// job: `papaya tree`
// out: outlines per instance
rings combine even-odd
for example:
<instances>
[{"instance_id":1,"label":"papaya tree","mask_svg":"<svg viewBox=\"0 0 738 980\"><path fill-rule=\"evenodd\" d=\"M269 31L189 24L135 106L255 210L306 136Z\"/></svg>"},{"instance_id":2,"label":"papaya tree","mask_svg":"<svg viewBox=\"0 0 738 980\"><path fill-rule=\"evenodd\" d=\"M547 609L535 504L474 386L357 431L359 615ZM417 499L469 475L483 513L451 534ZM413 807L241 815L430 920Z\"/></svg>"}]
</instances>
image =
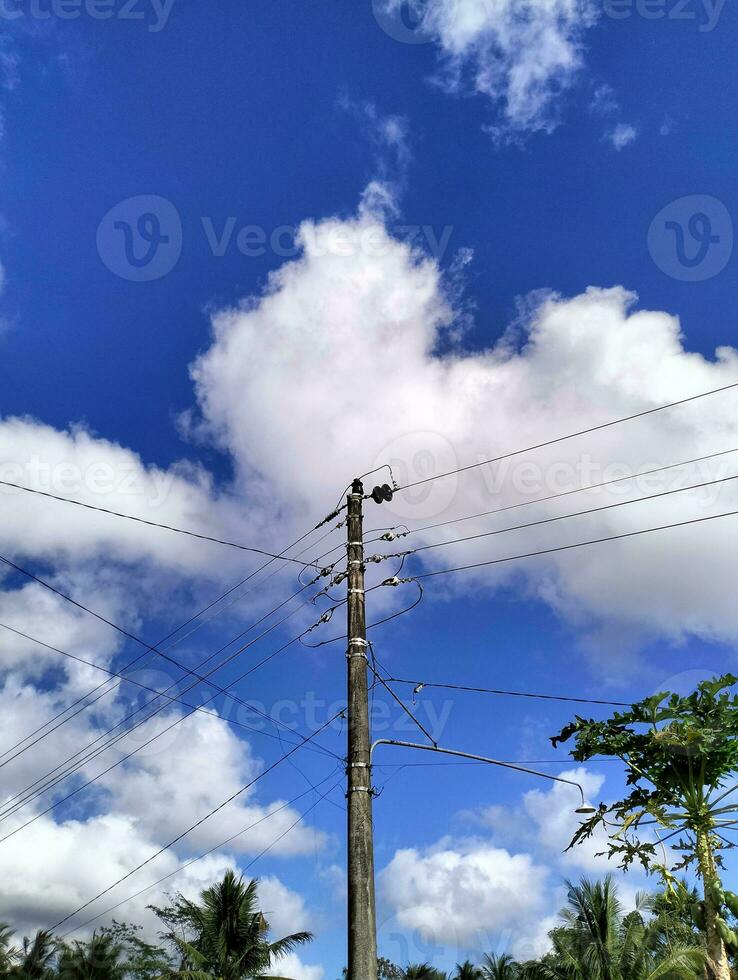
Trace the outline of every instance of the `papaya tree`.
<instances>
[{"instance_id":1,"label":"papaya tree","mask_svg":"<svg viewBox=\"0 0 738 980\"><path fill-rule=\"evenodd\" d=\"M705 942L707 980L731 980L729 957L738 955L738 936L731 923L738 915L738 896L724 888L721 878L724 851L734 846L732 836L738 829L738 695L730 691L738 681L732 674L701 683L688 697L666 692L650 697L605 720L589 720L579 717L551 740L554 746L576 740L570 755L581 763L596 757L620 758L625 768L629 793L616 803L601 804L593 816L581 824L570 845L570 849L604 828L608 838L608 853L625 870L637 861L647 872L659 874L673 900L683 899L684 885L675 877L679 871L691 868L702 881L702 898L691 902L691 915Z\"/></svg>"}]
</instances>

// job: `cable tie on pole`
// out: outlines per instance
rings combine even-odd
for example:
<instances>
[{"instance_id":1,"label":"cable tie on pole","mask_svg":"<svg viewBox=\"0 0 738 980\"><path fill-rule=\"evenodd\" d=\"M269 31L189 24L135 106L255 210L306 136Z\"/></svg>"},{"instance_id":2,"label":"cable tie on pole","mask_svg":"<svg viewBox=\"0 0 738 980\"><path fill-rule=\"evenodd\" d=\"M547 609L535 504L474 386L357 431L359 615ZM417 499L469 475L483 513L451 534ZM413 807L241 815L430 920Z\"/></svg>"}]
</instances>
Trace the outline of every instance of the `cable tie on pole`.
<instances>
[{"instance_id":1,"label":"cable tie on pole","mask_svg":"<svg viewBox=\"0 0 738 980\"><path fill-rule=\"evenodd\" d=\"M348 641L350 645L355 645L360 646L364 648L368 648L369 644L365 639L361 638L352 638Z\"/></svg>"}]
</instances>

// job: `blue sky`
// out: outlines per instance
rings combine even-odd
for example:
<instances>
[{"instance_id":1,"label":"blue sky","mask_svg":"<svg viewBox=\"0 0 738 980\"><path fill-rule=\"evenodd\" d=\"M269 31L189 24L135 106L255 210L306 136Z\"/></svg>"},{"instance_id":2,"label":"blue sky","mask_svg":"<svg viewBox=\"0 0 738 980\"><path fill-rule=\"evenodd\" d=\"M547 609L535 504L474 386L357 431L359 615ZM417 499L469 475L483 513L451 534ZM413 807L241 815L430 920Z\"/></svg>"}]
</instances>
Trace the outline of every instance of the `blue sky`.
<instances>
[{"instance_id":1,"label":"blue sky","mask_svg":"<svg viewBox=\"0 0 738 980\"><path fill-rule=\"evenodd\" d=\"M720 2L617 3L431 0L424 19L393 4L222 0L212 12L184 3L97 7L5 1L3 23L0 393L1 478L271 549L284 546L326 514L353 473L386 461L415 479L735 381L735 339L736 11ZM421 607L376 632L377 655L394 676L622 701L735 667L734 526L728 523L431 586ZM570 801L541 780L475 767L396 766L433 760L385 753L375 779L384 788L375 812L382 951L392 959L435 959L443 967L477 949L537 949L559 904L561 876L603 870L594 857L562 858ZM10 882L29 853L55 852L53 900L9 890L0 914L26 928L53 923L100 890L281 753L280 742L197 716L163 752L139 757L16 836L17 853L0 852L0 867ZM256 567L250 556L9 493L2 552L153 642ZM536 456L533 476L510 470L495 487L479 472L367 514L367 525L436 523L539 495L561 463L567 488L584 459L634 472L736 447L735 396L727 395ZM343 796L339 787L248 872L269 878L277 927L313 926L318 938L293 967L297 980L333 980L343 964ZM416 705L424 720L443 719L443 743L505 759L545 760L550 773L564 772L547 738L572 716L572 705L425 691ZM620 513L443 549L414 570L481 560L623 530L730 509L729 486L718 497L621 508ZM341 644L310 653L294 647L234 689L272 713L281 704L290 727L307 732L306 691L322 723L344 695ZM139 651L109 630L7 575L0 601L0 620L115 670ZM29 703L50 715L97 683L96 676L6 636L0 639L10 746L26 733ZM290 593L294 571L286 568L180 645L179 657L193 665ZM76 720L7 767L14 794L123 712L113 696L106 710ZM285 826L264 822L264 838L222 851L171 886L192 889L231 860L245 867ZM258 785L242 820L310 788L288 762ZM611 765L578 774L593 797L611 798L620 783ZM236 821L177 849L162 874L237 830ZM327 778L337 761L305 751L294 760L312 782ZM256 648L267 653L312 621L304 609ZM541 901L525 916L514 908L512 881L530 881ZM410 588L390 598L377 592L377 617L413 601ZM158 768L166 760L189 793L178 799ZM473 883L454 908L442 906L458 876ZM379 708L399 732L397 712L378 689ZM159 663L147 682L162 688L172 669ZM243 672L240 660L218 675L223 685ZM341 736L334 730L322 740L341 754ZM433 941L428 920L450 923ZM143 922L145 897L126 912ZM310 794L294 806L296 816L317 799Z\"/></svg>"}]
</instances>

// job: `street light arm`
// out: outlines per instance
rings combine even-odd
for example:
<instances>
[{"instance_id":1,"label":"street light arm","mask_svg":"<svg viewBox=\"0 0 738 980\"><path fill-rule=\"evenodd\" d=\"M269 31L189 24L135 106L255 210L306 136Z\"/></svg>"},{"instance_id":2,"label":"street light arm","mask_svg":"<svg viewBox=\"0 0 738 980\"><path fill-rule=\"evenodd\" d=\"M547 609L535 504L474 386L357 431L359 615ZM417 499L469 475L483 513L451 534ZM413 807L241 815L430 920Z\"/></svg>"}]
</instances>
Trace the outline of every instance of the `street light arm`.
<instances>
[{"instance_id":1,"label":"street light arm","mask_svg":"<svg viewBox=\"0 0 738 980\"><path fill-rule=\"evenodd\" d=\"M370 759L378 745L388 745L434 752L486 763L492 765L510 769L556 782L576 787L580 792L582 807L575 812L588 814L597 812L594 808L586 804L583 787L577 782L554 776L511 763L509 763L483 756L435 746L389 739L378 739L372 744L370 752Z\"/></svg>"}]
</instances>

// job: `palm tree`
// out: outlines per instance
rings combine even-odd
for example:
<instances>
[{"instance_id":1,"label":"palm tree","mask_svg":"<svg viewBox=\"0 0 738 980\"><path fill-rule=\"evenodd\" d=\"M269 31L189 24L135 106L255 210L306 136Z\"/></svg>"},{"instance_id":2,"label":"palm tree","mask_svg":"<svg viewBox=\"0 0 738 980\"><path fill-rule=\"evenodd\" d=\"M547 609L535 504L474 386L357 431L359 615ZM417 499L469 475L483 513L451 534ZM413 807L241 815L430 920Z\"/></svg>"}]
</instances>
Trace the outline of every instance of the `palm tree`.
<instances>
[{"instance_id":1,"label":"palm tree","mask_svg":"<svg viewBox=\"0 0 738 980\"><path fill-rule=\"evenodd\" d=\"M526 964L521 968L519 980L668 980L697 980L703 975L704 953L697 943L671 941L659 919L647 919L643 914L652 910L653 900L638 895L636 910L624 916L613 880L608 877L602 883L582 879L578 885L568 884L568 905L560 914L562 924L550 933L554 951L536 963Z\"/></svg>"},{"instance_id":2,"label":"palm tree","mask_svg":"<svg viewBox=\"0 0 738 980\"><path fill-rule=\"evenodd\" d=\"M59 959L58 970L59 980L123 980L128 966L123 959L123 948L111 935L94 933L89 943L75 942L73 946L64 948Z\"/></svg>"},{"instance_id":3,"label":"palm tree","mask_svg":"<svg viewBox=\"0 0 738 980\"><path fill-rule=\"evenodd\" d=\"M481 973L485 980L518 980L520 973L520 969L517 963L507 953L500 956L492 955L486 955Z\"/></svg>"},{"instance_id":4,"label":"palm tree","mask_svg":"<svg viewBox=\"0 0 738 980\"><path fill-rule=\"evenodd\" d=\"M47 930L38 930L32 940L25 936L20 950L12 956L14 962L9 971L10 976L27 980L48 980L54 975L54 959L58 950L58 942L51 932Z\"/></svg>"},{"instance_id":5,"label":"palm tree","mask_svg":"<svg viewBox=\"0 0 738 980\"><path fill-rule=\"evenodd\" d=\"M477 967L468 960L461 964L457 964L453 980L484 980L484 975L481 969Z\"/></svg>"},{"instance_id":6,"label":"palm tree","mask_svg":"<svg viewBox=\"0 0 738 980\"><path fill-rule=\"evenodd\" d=\"M246 882L229 869L222 881L201 892L199 905L179 895L171 908L154 910L170 929L164 937L177 949L182 961L177 974L183 980L245 980L249 978L267 979L267 973L275 960L313 938L309 932L298 932L270 943L268 938L269 926L258 906L257 881Z\"/></svg>"},{"instance_id":7,"label":"palm tree","mask_svg":"<svg viewBox=\"0 0 738 980\"><path fill-rule=\"evenodd\" d=\"M425 963L423 964L415 964L409 965L403 974L403 980L447 980L446 975L437 970L430 964Z\"/></svg>"},{"instance_id":8,"label":"palm tree","mask_svg":"<svg viewBox=\"0 0 738 980\"><path fill-rule=\"evenodd\" d=\"M6 975L10 970L17 951L10 945L12 940L13 932L12 928L5 923L0 922L0 975Z\"/></svg>"}]
</instances>

